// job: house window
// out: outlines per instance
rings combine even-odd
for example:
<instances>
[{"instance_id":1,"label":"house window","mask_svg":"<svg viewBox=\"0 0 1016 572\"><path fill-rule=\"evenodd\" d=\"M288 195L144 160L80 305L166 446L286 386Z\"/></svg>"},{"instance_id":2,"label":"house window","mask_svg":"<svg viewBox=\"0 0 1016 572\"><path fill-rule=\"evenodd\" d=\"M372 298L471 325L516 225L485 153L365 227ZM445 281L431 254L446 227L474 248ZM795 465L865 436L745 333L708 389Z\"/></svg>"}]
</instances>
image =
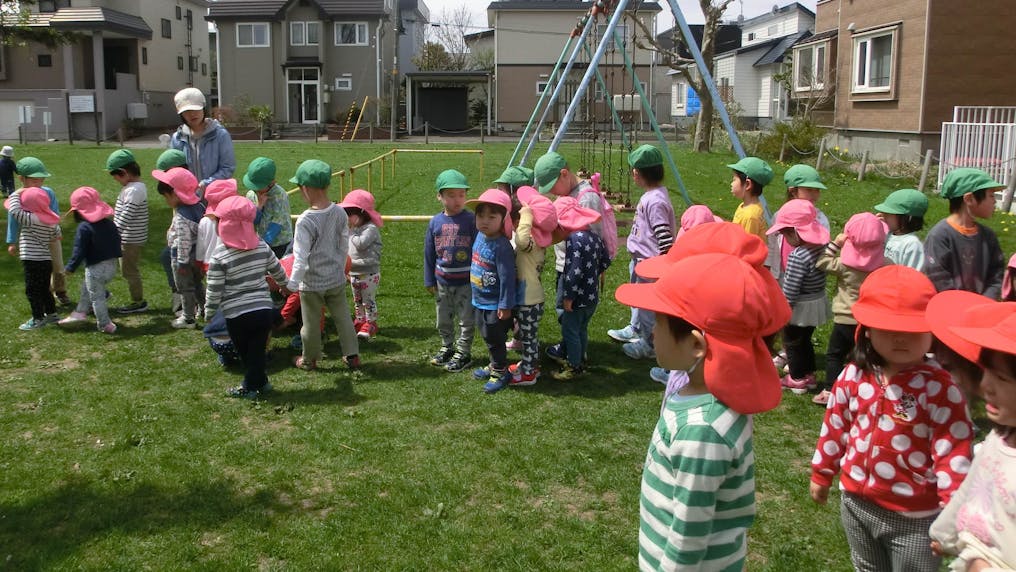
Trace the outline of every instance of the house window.
<instances>
[{"instance_id":1,"label":"house window","mask_svg":"<svg viewBox=\"0 0 1016 572\"><path fill-rule=\"evenodd\" d=\"M183 56L178 56L177 58L177 62L178 70L184 70L184 60Z\"/></svg>"},{"instance_id":2,"label":"house window","mask_svg":"<svg viewBox=\"0 0 1016 572\"><path fill-rule=\"evenodd\" d=\"M142 60L142 64L147 66L148 62L148 51L146 47L142 47L141 52Z\"/></svg>"},{"instance_id":3,"label":"house window","mask_svg":"<svg viewBox=\"0 0 1016 572\"><path fill-rule=\"evenodd\" d=\"M205 63L201 63L201 72L202 76L207 76L207 64Z\"/></svg>"},{"instance_id":4,"label":"house window","mask_svg":"<svg viewBox=\"0 0 1016 572\"><path fill-rule=\"evenodd\" d=\"M547 89L548 85L548 81L536 81L536 95L541 95Z\"/></svg>"},{"instance_id":5,"label":"house window","mask_svg":"<svg viewBox=\"0 0 1016 572\"><path fill-rule=\"evenodd\" d=\"M175 17L178 21L182 19L182 10L181 6L175 6Z\"/></svg>"},{"instance_id":6,"label":"house window","mask_svg":"<svg viewBox=\"0 0 1016 572\"><path fill-rule=\"evenodd\" d=\"M755 40L756 36L756 33L752 32L751 32L749 33L748 34L748 38L747 38L749 42Z\"/></svg>"},{"instance_id":7,"label":"house window","mask_svg":"<svg viewBox=\"0 0 1016 572\"><path fill-rule=\"evenodd\" d=\"M852 91L857 92L886 92L890 91L894 69L894 45L896 28L888 30L882 30L860 37L854 37L854 55Z\"/></svg>"},{"instance_id":8,"label":"house window","mask_svg":"<svg viewBox=\"0 0 1016 572\"><path fill-rule=\"evenodd\" d=\"M319 44L320 26L320 22L290 22L290 45L295 46L315 46Z\"/></svg>"},{"instance_id":9,"label":"house window","mask_svg":"<svg viewBox=\"0 0 1016 572\"><path fill-rule=\"evenodd\" d=\"M190 56L189 58L189 62L190 66L189 67L190 71L195 72L197 72L199 68L198 63L198 58L194 56Z\"/></svg>"},{"instance_id":10,"label":"house window","mask_svg":"<svg viewBox=\"0 0 1016 572\"><path fill-rule=\"evenodd\" d=\"M776 36L778 33L778 26L776 25L772 25L768 27L767 32L767 36L772 37Z\"/></svg>"},{"instance_id":11,"label":"house window","mask_svg":"<svg viewBox=\"0 0 1016 572\"><path fill-rule=\"evenodd\" d=\"M161 20L161 37L171 39L172 37L172 33L171 20L163 18Z\"/></svg>"},{"instance_id":12,"label":"house window","mask_svg":"<svg viewBox=\"0 0 1016 572\"><path fill-rule=\"evenodd\" d=\"M62 8L70 8L70 0L38 0L38 9L40 13L52 13Z\"/></svg>"},{"instance_id":13,"label":"house window","mask_svg":"<svg viewBox=\"0 0 1016 572\"><path fill-rule=\"evenodd\" d=\"M49 54L39 54L37 57L37 61L38 67L52 67L52 56Z\"/></svg>"},{"instance_id":14,"label":"house window","mask_svg":"<svg viewBox=\"0 0 1016 572\"><path fill-rule=\"evenodd\" d=\"M237 35L237 47L269 47L269 27L268 23L239 23L236 25Z\"/></svg>"},{"instance_id":15,"label":"house window","mask_svg":"<svg viewBox=\"0 0 1016 572\"><path fill-rule=\"evenodd\" d=\"M363 46L368 45L368 32L367 23L363 22L335 22L335 45L348 45Z\"/></svg>"},{"instance_id":16,"label":"house window","mask_svg":"<svg viewBox=\"0 0 1016 572\"><path fill-rule=\"evenodd\" d=\"M351 77L339 77L335 79L335 91L352 91L353 86Z\"/></svg>"},{"instance_id":17,"label":"house window","mask_svg":"<svg viewBox=\"0 0 1016 572\"><path fill-rule=\"evenodd\" d=\"M804 91L824 88L826 47L825 43L818 45L808 46L797 50L794 57L795 91Z\"/></svg>"}]
</instances>

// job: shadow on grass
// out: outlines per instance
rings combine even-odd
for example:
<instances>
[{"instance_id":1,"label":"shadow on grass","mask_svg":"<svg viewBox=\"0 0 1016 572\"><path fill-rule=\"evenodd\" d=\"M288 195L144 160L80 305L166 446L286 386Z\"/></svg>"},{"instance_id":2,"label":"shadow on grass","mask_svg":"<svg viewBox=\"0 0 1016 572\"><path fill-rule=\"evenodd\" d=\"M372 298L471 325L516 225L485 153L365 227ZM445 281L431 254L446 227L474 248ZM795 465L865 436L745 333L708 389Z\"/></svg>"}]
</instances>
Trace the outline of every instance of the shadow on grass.
<instances>
[{"instance_id":1,"label":"shadow on grass","mask_svg":"<svg viewBox=\"0 0 1016 572\"><path fill-rule=\"evenodd\" d=\"M308 378L307 383L314 382L314 387L301 386L301 382L289 383L282 386L274 386L274 390L263 397L264 402L274 405L296 404L303 405L336 405L349 406L358 404L365 400L364 396L356 392L352 373L334 374L321 370L317 372L307 372L308 376L314 376L314 379ZM333 385L321 388L320 381L333 380Z\"/></svg>"},{"instance_id":2,"label":"shadow on grass","mask_svg":"<svg viewBox=\"0 0 1016 572\"><path fill-rule=\"evenodd\" d=\"M231 481L183 483L179 486L141 483L129 490L118 488L107 489L82 480L75 480L22 503L5 503L0 506L0 545L6 561L5 568L15 570L35 570L52 568L69 559L83 547L111 532L124 533L140 537L163 534L169 529L182 528L199 530L213 528L232 520L265 519L267 514L277 515L291 511L293 507L281 504L273 493L265 490L243 495Z\"/></svg>"},{"instance_id":3,"label":"shadow on grass","mask_svg":"<svg viewBox=\"0 0 1016 572\"><path fill-rule=\"evenodd\" d=\"M660 392L662 397L663 386L649 379L649 369L657 364L652 360L631 360L622 353L620 345L608 342L590 342L587 351L589 365L585 374L573 380L560 381L553 378L552 374L560 368L559 364L542 355L541 375L536 385L518 389L526 391L533 391L551 396L562 395L573 395L591 398L609 398L631 393Z\"/></svg>"}]
</instances>

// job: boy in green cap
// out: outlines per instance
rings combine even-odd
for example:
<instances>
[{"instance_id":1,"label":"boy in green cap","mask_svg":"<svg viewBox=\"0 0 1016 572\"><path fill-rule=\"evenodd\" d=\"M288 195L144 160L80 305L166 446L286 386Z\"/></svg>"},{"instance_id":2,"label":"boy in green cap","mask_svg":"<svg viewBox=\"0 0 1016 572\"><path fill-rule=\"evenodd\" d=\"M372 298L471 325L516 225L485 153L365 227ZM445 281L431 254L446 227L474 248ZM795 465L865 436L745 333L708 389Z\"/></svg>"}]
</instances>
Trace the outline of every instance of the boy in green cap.
<instances>
[{"instance_id":1,"label":"boy in green cap","mask_svg":"<svg viewBox=\"0 0 1016 572\"><path fill-rule=\"evenodd\" d=\"M533 185L534 179L534 174L533 170L522 166L510 166L502 172L499 178L493 181L496 184L496 188L514 197L518 188L522 186L529 186Z\"/></svg>"},{"instance_id":2,"label":"boy in green cap","mask_svg":"<svg viewBox=\"0 0 1016 572\"><path fill-rule=\"evenodd\" d=\"M286 191L276 183L276 164L271 158L259 157L251 161L242 180L248 190L246 197L257 206L257 215L255 221L255 231L270 247L279 259L284 257L293 239L293 232L290 205Z\"/></svg>"},{"instance_id":3,"label":"boy in green cap","mask_svg":"<svg viewBox=\"0 0 1016 572\"><path fill-rule=\"evenodd\" d=\"M766 232L767 226L759 197L762 195L764 186L770 183L774 175L771 167L764 161L756 157L744 157L734 164L726 165L732 169L731 194L742 202L735 211L732 222L744 228L747 233L755 235L764 241L767 240Z\"/></svg>"},{"instance_id":4,"label":"boy in green cap","mask_svg":"<svg viewBox=\"0 0 1016 572\"><path fill-rule=\"evenodd\" d=\"M994 192L1004 187L985 172L974 168L955 168L947 174L941 188L941 196L950 201L950 215L934 226L927 234L924 245L925 257L924 272L933 283L938 291L953 290L963 290L977 293L996 300L1000 299L1006 264L997 236L991 229L977 222L977 218L988 219L993 215L995 208Z\"/></svg>"},{"instance_id":5,"label":"boy in green cap","mask_svg":"<svg viewBox=\"0 0 1016 572\"><path fill-rule=\"evenodd\" d=\"M358 341L350 315L345 293L345 274L336 270L345 268L349 239L348 219L345 210L329 199L328 193L331 177L331 167L320 160L311 159L303 162L290 182L297 184L310 207L297 218L293 242L293 267L287 287L292 292L300 292L303 325L301 329L302 355L295 358L294 366L307 370L315 370L322 353L320 319L322 308L327 305L338 332L344 363L351 369L359 368Z\"/></svg>"},{"instance_id":6,"label":"boy in green cap","mask_svg":"<svg viewBox=\"0 0 1016 572\"><path fill-rule=\"evenodd\" d=\"M924 246L917 232L923 228L925 215L929 205L927 197L921 192L915 189L900 189L888 195L884 201L873 208L887 225L890 233L886 242L884 256L890 263L908 266L920 271L924 269Z\"/></svg>"},{"instance_id":7,"label":"boy in green cap","mask_svg":"<svg viewBox=\"0 0 1016 572\"><path fill-rule=\"evenodd\" d=\"M147 200L147 189L140 176L140 167L131 151L123 148L110 154L106 163L106 169L112 177L121 187L114 208L114 222L120 234L122 254L121 263L121 272L128 285L131 300L129 304L116 308L116 312L123 314L137 313L146 311L148 307L144 295L139 263L143 247L147 241L149 228L149 212Z\"/></svg>"},{"instance_id":8,"label":"boy in green cap","mask_svg":"<svg viewBox=\"0 0 1016 572\"><path fill-rule=\"evenodd\" d=\"M472 306L472 288L470 282L470 273L472 258L472 247L477 235L477 231L474 214L464 208L469 186L465 176L457 170L451 169L439 173L435 185L438 200L443 204L443 210L431 219L425 236L424 257L424 284L429 293L436 296L437 328L443 344L430 360L430 364L454 372L462 371L471 365L471 347L474 335L474 310ZM455 324L458 320L458 338L455 337Z\"/></svg>"}]
</instances>

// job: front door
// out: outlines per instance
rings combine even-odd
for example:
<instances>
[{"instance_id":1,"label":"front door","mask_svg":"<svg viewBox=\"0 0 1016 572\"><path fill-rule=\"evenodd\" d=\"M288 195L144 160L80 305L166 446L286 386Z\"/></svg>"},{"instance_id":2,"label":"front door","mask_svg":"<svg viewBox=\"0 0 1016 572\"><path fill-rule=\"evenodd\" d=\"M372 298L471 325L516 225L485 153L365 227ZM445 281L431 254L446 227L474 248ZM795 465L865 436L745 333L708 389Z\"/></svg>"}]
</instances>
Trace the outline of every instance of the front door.
<instances>
[{"instance_id":1,"label":"front door","mask_svg":"<svg viewBox=\"0 0 1016 572\"><path fill-rule=\"evenodd\" d=\"M319 94L320 88L318 68L289 68L287 72L288 106L288 117L290 123L314 124L319 122Z\"/></svg>"}]
</instances>

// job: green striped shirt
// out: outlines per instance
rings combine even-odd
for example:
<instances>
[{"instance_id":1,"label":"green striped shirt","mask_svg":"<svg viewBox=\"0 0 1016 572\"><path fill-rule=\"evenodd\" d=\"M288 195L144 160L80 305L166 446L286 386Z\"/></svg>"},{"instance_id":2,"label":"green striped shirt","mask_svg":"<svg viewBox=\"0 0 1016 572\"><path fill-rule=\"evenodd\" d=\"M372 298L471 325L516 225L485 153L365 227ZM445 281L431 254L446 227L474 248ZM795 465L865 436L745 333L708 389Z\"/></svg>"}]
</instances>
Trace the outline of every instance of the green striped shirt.
<instances>
[{"instance_id":1,"label":"green striped shirt","mask_svg":"<svg viewBox=\"0 0 1016 572\"><path fill-rule=\"evenodd\" d=\"M721 570L742 571L746 556L746 530L752 524L755 513L754 459L752 439L753 425L751 416L739 414L720 402L711 393L684 398L677 394L668 400L654 431L644 466L640 500L639 564L641 570Z\"/></svg>"}]
</instances>

